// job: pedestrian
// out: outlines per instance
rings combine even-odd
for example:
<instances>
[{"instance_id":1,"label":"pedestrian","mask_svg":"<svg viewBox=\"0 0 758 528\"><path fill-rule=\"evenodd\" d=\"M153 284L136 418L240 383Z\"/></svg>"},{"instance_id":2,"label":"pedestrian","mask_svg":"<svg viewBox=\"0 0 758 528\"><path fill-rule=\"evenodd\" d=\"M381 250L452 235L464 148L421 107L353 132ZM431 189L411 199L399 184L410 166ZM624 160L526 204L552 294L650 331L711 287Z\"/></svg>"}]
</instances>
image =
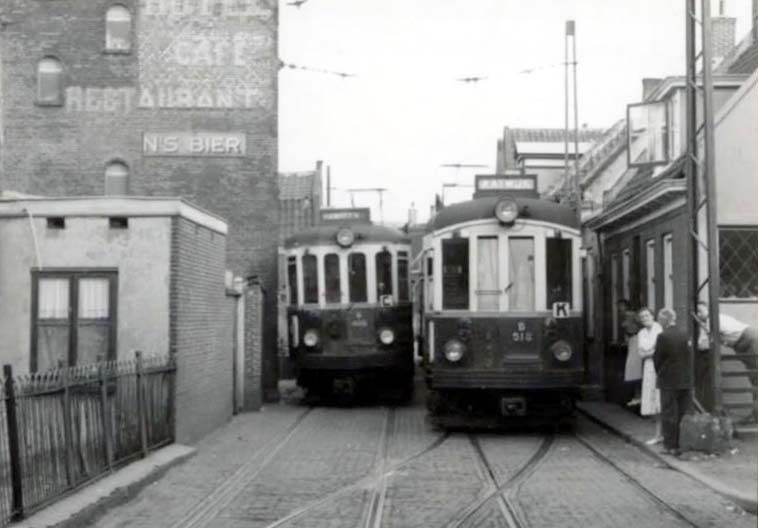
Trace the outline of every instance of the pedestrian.
<instances>
[{"instance_id":1,"label":"pedestrian","mask_svg":"<svg viewBox=\"0 0 758 528\"><path fill-rule=\"evenodd\" d=\"M659 311L658 317L660 324L664 330L657 338L653 360L658 377L658 384L661 394L661 414L663 429L663 441L664 453L676 456L680 455L679 438L680 423L689 406L691 397L690 386L692 376L689 355L689 347L687 334L675 326L676 320L676 314L672 309L665 308Z\"/></svg>"},{"instance_id":2,"label":"pedestrian","mask_svg":"<svg viewBox=\"0 0 758 528\"><path fill-rule=\"evenodd\" d=\"M627 351L624 374L624 381L633 387L633 396L626 406L636 406L641 404L642 361L638 353L637 334L641 328L635 311L630 309L630 303L625 299L620 299L617 304L619 317L621 325L623 343L626 347Z\"/></svg>"},{"instance_id":3,"label":"pedestrian","mask_svg":"<svg viewBox=\"0 0 758 528\"><path fill-rule=\"evenodd\" d=\"M732 349L748 370L755 371L748 376L753 390L758 389L758 330L726 314L719 313L719 331L722 344ZM701 328L698 341L698 353L695 357L698 398L706 393L705 402L700 401L704 405L709 404L712 408L712 395L711 364L713 359L710 353L710 340L708 335L709 325L709 312L708 305L700 300L697 305L697 315ZM758 421L758 395L753 393L753 420Z\"/></svg>"},{"instance_id":4,"label":"pedestrian","mask_svg":"<svg viewBox=\"0 0 758 528\"><path fill-rule=\"evenodd\" d=\"M661 409L660 392L657 386L657 378L653 358L655 351L657 337L662 331L661 325L656 322L650 309L645 307L638 311L638 319L642 326L637 335L638 354L642 362L642 373L641 406L640 413L644 416L653 416L656 421L656 435L647 441L647 445L654 445L663 442L661 417L660 413Z\"/></svg>"}]
</instances>

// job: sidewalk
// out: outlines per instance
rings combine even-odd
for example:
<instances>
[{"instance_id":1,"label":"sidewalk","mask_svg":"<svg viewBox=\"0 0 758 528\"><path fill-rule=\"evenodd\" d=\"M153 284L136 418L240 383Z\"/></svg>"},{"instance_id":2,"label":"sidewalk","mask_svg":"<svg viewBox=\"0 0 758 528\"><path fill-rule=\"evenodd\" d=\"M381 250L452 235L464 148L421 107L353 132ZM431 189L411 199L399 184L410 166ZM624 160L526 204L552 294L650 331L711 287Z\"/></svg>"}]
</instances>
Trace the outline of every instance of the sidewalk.
<instances>
[{"instance_id":1,"label":"sidewalk","mask_svg":"<svg viewBox=\"0 0 758 528\"><path fill-rule=\"evenodd\" d=\"M753 513L758 513L758 436L749 436L734 440L734 450L720 455L709 455L692 452L681 459L660 454L660 446L648 446L644 442L653 436L655 431L655 424L652 420L643 418L613 403L599 402L579 402L578 406L579 410L593 420L612 430L665 464L701 482L740 505L744 509Z\"/></svg>"}]
</instances>

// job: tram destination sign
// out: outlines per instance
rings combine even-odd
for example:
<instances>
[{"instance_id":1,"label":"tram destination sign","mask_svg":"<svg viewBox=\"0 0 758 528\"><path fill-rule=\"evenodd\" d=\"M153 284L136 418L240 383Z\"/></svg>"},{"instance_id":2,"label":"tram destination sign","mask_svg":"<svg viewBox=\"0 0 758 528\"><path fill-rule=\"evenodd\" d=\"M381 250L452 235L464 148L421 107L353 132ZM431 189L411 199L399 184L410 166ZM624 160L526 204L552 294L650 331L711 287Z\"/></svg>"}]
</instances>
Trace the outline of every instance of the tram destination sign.
<instances>
[{"instance_id":1,"label":"tram destination sign","mask_svg":"<svg viewBox=\"0 0 758 528\"><path fill-rule=\"evenodd\" d=\"M345 208L343 209L321 209L321 223L326 224L364 223L370 222L370 208Z\"/></svg>"},{"instance_id":2,"label":"tram destination sign","mask_svg":"<svg viewBox=\"0 0 758 528\"><path fill-rule=\"evenodd\" d=\"M477 175L475 183L476 197L489 196L489 195L506 193L523 195L537 197L537 176L524 174L514 175L498 175Z\"/></svg>"},{"instance_id":3,"label":"tram destination sign","mask_svg":"<svg viewBox=\"0 0 758 528\"><path fill-rule=\"evenodd\" d=\"M246 155L246 134L239 132L228 133L224 132L144 132L142 146L144 156L202 157L242 157Z\"/></svg>"}]
</instances>

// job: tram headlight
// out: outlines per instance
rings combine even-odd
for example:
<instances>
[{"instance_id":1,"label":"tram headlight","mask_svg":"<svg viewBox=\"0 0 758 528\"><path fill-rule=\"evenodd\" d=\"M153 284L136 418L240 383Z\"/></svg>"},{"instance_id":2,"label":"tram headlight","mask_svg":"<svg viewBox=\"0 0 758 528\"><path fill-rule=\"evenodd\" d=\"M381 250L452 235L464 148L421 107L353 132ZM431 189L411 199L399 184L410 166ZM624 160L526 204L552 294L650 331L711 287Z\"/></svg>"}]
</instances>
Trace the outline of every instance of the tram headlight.
<instances>
[{"instance_id":1,"label":"tram headlight","mask_svg":"<svg viewBox=\"0 0 758 528\"><path fill-rule=\"evenodd\" d=\"M395 339L395 335L393 330L389 328L382 328L379 332L378 336L381 343L385 345L389 345L393 343Z\"/></svg>"},{"instance_id":2,"label":"tram headlight","mask_svg":"<svg viewBox=\"0 0 758 528\"><path fill-rule=\"evenodd\" d=\"M563 340L559 340L551 346L551 350L554 356L558 361L565 362L571 359L573 355L573 350L570 344Z\"/></svg>"},{"instance_id":3,"label":"tram headlight","mask_svg":"<svg viewBox=\"0 0 758 528\"><path fill-rule=\"evenodd\" d=\"M310 329L305 332L303 339L303 343L308 347L315 347L319 342L319 335L317 331L313 329Z\"/></svg>"},{"instance_id":4,"label":"tram headlight","mask_svg":"<svg viewBox=\"0 0 758 528\"><path fill-rule=\"evenodd\" d=\"M354 232L349 228L345 227L338 230L336 236L336 240L338 245L344 248L350 247L354 243L355 237Z\"/></svg>"},{"instance_id":5,"label":"tram headlight","mask_svg":"<svg viewBox=\"0 0 758 528\"><path fill-rule=\"evenodd\" d=\"M495 207L495 215L500 222L504 224L512 224L518 216L518 206L516 202L513 198L507 197L498 201Z\"/></svg>"},{"instance_id":6,"label":"tram headlight","mask_svg":"<svg viewBox=\"0 0 758 528\"><path fill-rule=\"evenodd\" d=\"M460 341L456 339L451 339L445 344L444 349L444 354L446 359L451 362L457 362L461 360L464 355L465 351L465 345Z\"/></svg>"}]
</instances>

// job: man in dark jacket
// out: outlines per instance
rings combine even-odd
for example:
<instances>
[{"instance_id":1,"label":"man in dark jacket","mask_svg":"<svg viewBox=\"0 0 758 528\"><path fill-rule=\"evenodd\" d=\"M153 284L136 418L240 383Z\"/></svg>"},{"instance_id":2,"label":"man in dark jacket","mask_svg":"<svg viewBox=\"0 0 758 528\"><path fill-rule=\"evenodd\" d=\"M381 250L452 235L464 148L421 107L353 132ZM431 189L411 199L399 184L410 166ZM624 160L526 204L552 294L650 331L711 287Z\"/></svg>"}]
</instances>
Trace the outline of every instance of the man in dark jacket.
<instances>
[{"instance_id":1,"label":"man in dark jacket","mask_svg":"<svg viewBox=\"0 0 758 528\"><path fill-rule=\"evenodd\" d=\"M688 344L688 335L676 327L676 314L672 309L664 308L658 313L658 321L664 330L657 338L653 359L657 376L657 381L661 396L661 418L663 429L663 438L664 452L675 455L679 455L679 429L681 420L689 406L691 381L690 352Z\"/></svg>"}]
</instances>

